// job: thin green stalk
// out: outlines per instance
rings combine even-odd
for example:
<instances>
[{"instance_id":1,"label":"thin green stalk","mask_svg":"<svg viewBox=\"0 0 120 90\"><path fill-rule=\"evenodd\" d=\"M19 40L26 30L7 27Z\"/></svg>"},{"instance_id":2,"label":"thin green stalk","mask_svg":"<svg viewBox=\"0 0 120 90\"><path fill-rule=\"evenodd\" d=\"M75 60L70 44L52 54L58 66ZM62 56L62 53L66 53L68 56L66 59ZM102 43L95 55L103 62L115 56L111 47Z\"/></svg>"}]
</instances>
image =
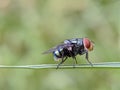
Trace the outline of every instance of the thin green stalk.
<instances>
[{"instance_id":1,"label":"thin green stalk","mask_svg":"<svg viewBox=\"0 0 120 90\"><path fill-rule=\"evenodd\" d=\"M93 66L92 66L89 64L77 64L76 63L75 68L72 66L74 65L62 65L58 68L60 69L94 69L98 68L99 69L104 69L102 68L107 69L120 69L120 62L102 62L100 63L93 63ZM38 65L24 65L14 66L0 65L0 69L56 69L57 65L58 64L42 64Z\"/></svg>"}]
</instances>

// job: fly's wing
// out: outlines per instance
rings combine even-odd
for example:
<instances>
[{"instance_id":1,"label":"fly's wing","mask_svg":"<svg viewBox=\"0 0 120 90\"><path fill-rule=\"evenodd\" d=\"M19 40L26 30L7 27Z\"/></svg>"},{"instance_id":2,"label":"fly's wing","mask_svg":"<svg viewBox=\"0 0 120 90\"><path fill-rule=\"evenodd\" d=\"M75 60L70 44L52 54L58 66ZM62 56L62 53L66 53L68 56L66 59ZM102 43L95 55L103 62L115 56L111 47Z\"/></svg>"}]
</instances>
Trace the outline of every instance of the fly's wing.
<instances>
[{"instance_id":1,"label":"fly's wing","mask_svg":"<svg viewBox=\"0 0 120 90\"><path fill-rule=\"evenodd\" d=\"M53 53L57 48L58 47L54 47L50 49L42 53L42 54L46 54Z\"/></svg>"},{"instance_id":2,"label":"fly's wing","mask_svg":"<svg viewBox=\"0 0 120 90\"><path fill-rule=\"evenodd\" d=\"M57 50L62 48L63 50L63 48L72 49L70 48L74 45L68 44L62 44L58 45L42 53L43 54L47 54L52 53Z\"/></svg>"}]
</instances>

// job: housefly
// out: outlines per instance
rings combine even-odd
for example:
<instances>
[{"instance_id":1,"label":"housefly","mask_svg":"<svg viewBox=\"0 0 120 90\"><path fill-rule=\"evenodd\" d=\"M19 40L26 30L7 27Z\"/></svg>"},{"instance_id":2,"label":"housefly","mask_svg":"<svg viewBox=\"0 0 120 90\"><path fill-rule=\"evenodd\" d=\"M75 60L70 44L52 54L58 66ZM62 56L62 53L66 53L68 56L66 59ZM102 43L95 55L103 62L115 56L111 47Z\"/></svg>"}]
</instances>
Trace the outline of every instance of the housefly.
<instances>
[{"instance_id":1,"label":"housefly","mask_svg":"<svg viewBox=\"0 0 120 90\"><path fill-rule=\"evenodd\" d=\"M85 57L88 62L91 66L93 66L91 62L89 61L88 56L88 52L93 50L94 46L94 44L90 39L86 38L72 38L74 39L70 39L64 40L64 42L54 47L43 53L44 54L53 53L54 59L56 61L62 60L61 61L57 66L58 69L60 65L66 61L68 57L72 57L74 61L74 65L77 64L76 56L78 55L82 55L85 54L86 56Z\"/></svg>"}]
</instances>

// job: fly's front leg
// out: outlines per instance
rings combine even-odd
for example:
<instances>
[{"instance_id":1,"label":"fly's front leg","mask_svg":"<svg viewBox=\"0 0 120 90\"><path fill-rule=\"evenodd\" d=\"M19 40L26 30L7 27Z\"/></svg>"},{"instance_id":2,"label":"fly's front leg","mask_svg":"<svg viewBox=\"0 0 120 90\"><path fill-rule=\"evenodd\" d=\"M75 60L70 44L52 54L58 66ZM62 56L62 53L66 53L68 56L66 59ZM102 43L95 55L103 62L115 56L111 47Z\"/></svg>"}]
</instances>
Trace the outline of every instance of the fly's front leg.
<instances>
[{"instance_id":1,"label":"fly's front leg","mask_svg":"<svg viewBox=\"0 0 120 90\"><path fill-rule=\"evenodd\" d=\"M86 52L86 59L91 66L93 66L93 64L89 61L88 56L88 52Z\"/></svg>"}]
</instances>

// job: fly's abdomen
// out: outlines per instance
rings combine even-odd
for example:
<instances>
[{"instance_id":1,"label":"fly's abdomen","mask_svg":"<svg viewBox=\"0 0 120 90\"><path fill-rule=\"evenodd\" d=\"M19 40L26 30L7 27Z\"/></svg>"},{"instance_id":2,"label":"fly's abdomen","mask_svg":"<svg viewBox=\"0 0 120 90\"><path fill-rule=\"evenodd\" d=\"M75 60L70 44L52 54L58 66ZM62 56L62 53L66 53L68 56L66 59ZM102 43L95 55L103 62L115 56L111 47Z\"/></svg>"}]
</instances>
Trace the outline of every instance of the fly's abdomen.
<instances>
[{"instance_id":1,"label":"fly's abdomen","mask_svg":"<svg viewBox=\"0 0 120 90\"><path fill-rule=\"evenodd\" d=\"M62 58L62 54L63 50L62 48L60 49L59 49L53 52L55 62L56 61L57 61Z\"/></svg>"}]
</instances>

